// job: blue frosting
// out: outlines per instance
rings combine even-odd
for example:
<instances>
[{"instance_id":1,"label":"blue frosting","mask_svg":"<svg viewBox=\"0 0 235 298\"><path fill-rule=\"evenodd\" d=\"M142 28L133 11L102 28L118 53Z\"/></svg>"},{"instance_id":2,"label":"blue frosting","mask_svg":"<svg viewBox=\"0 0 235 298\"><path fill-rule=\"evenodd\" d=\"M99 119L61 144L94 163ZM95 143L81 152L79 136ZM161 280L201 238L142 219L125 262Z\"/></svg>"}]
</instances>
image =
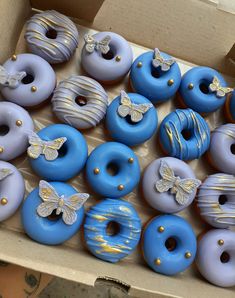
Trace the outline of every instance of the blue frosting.
<instances>
[{"instance_id":1,"label":"blue frosting","mask_svg":"<svg viewBox=\"0 0 235 298\"><path fill-rule=\"evenodd\" d=\"M177 109L165 117L161 124L159 136L161 144L165 152L171 156L184 160L191 160L199 158L209 148L210 140L210 130L208 125L204 119L197 113L190 109ZM182 135L182 131L187 131L190 133L190 137L187 141Z\"/></svg>"},{"instance_id":2,"label":"blue frosting","mask_svg":"<svg viewBox=\"0 0 235 298\"><path fill-rule=\"evenodd\" d=\"M221 87L222 86L226 88L227 84L222 75L215 70L211 68L207 67L195 67L186 72L182 79L181 84L179 90L179 92L185 105L190 108L197 112L202 113L209 113L214 111L224 105L227 96L221 97L217 97L215 92L210 91L208 88L209 84L211 84L215 75L219 79ZM200 88L201 84L205 86L209 93L203 93ZM188 88L188 84L193 84L193 89Z\"/></svg>"},{"instance_id":3,"label":"blue frosting","mask_svg":"<svg viewBox=\"0 0 235 298\"><path fill-rule=\"evenodd\" d=\"M51 220L45 217L45 218L38 215L36 210L38 206L43 202L39 195L39 188L35 188L28 196L24 202L21 211L21 218L24 229L28 236L34 240L40 243L50 245L57 245L62 243L66 241L72 237L79 229L82 223L84 216L84 209L83 205L77 212L77 220L74 224L70 225L65 224L61 217L56 220ZM59 196L64 195L68 197L78 192L71 186L67 184L60 182L50 182L51 186L55 189Z\"/></svg>"},{"instance_id":4,"label":"blue frosting","mask_svg":"<svg viewBox=\"0 0 235 298\"><path fill-rule=\"evenodd\" d=\"M37 174L45 179L49 180L60 181L65 181L70 179L78 174L82 170L85 165L87 158L88 154L88 150L86 141L82 134L74 128L68 125L62 124L56 124L46 127L38 132L38 136L43 140L47 141L62 137L66 137L67 141L63 145L61 149L65 149L64 150L63 154L59 155L57 159L50 161L46 160L44 155L40 155L37 159L30 158L30 163L33 169Z\"/></svg>"},{"instance_id":5,"label":"blue frosting","mask_svg":"<svg viewBox=\"0 0 235 298\"><path fill-rule=\"evenodd\" d=\"M181 79L181 74L180 69L176 61L167 72L161 71L158 66L159 79L155 77L151 74L154 69L152 64L152 60L154 56L154 51L149 51L139 56L133 63L131 68L130 77L131 84L134 91L144 96L149 99L153 104L161 102L166 101L175 95L180 85ZM161 56L165 59L169 59L173 57L161 52ZM173 85L169 86L168 83L169 79L174 81ZM140 61L142 63L142 67L137 66Z\"/></svg>"},{"instance_id":6,"label":"blue frosting","mask_svg":"<svg viewBox=\"0 0 235 298\"><path fill-rule=\"evenodd\" d=\"M127 120L129 116L125 117L121 117L118 113L118 107L120 106L121 102L120 103L121 97L119 96L112 101L107 110L106 119L106 125L113 139L119 142L123 143L127 145L132 146L143 143L150 138L154 133L157 127L158 120L157 113L153 105L147 112L143 114L143 119L136 123ZM130 98L132 103L137 104L151 104L149 100L143 96L135 93L128 93L129 98Z\"/></svg>"},{"instance_id":7,"label":"blue frosting","mask_svg":"<svg viewBox=\"0 0 235 298\"><path fill-rule=\"evenodd\" d=\"M134 250L140 240L141 230L141 221L137 213L130 203L119 199L110 199L108 198L94 206L87 212L84 227L84 233L86 244L91 253L97 257L103 260L114 263L127 256ZM111 222L115 222L119 225L120 231L115 235L108 235L106 230L108 225Z\"/></svg>"},{"instance_id":8,"label":"blue frosting","mask_svg":"<svg viewBox=\"0 0 235 298\"><path fill-rule=\"evenodd\" d=\"M192 228L187 221L182 218L178 216L172 215L163 215L154 218L147 226L144 232L142 246L145 260L152 269L158 273L169 275L174 275L185 270L185 269L191 265L195 257L196 253L197 244L196 239L194 232ZM169 238L173 238L176 242L175 250L170 251L168 250L165 244ZM158 231L159 227L163 227L164 231L162 232ZM187 258L185 254L190 253L191 256Z\"/></svg>"},{"instance_id":9,"label":"blue frosting","mask_svg":"<svg viewBox=\"0 0 235 298\"><path fill-rule=\"evenodd\" d=\"M235 90L232 94L232 95L229 102L229 109L230 115L233 121L235 122Z\"/></svg>"},{"instance_id":10,"label":"blue frosting","mask_svg":"<svg viewBox=\"0 0 235 298\"><path fill-rule=\"evenodd\" d=\"M95 148L90 155L87 161L86 169L86 173L87 179L94 191L106 197L110 197L114 198L123 196L127 194L132 191L139 181L140 177L140 168L138 159L134 152L130 148L123 144L115 142L108 142L103 144L102 144ZM116 175L111 175L107 170L110 164L114 165L117 169ZM118 187L122 184L123 188L121 191ZM95 173L95 169L99 170L98 174ZM130 157L133 162L129 162Z\"/></svg>"}]
</instances>

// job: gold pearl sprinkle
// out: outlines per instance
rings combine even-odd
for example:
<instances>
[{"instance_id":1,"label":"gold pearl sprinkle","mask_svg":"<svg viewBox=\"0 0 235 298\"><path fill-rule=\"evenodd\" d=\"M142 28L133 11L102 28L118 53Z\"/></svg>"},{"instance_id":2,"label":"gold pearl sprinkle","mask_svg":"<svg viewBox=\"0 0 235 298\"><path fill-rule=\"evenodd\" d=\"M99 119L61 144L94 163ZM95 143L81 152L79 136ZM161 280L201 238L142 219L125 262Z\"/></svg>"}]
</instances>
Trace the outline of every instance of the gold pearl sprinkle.
<instances>
[{"instance_id":1,"label":"gold pearl sprinkle","mask_svg":"<svg viewBox=\"0 0 235 298\"><path fill-rule=\"evenodd\" d=\"M116 56L115 60L118 62L122 61L121 60L121 56Z\"/></svg>"},{"instance_id":2,"label":"gold pearl sprinkle","mask_svg":"<svg viewBox=\"0 0 235 298\"><path fill-rule=\"evenodd\" d=\"M137 65L138 68L141 68L142 66L142 62L138 62Z\"/></svg>"},{"instance_id":3,"label":"gold pearl sprinkle","mask_svg":"<svg viewBox=\"0 0 235 298\"><path fill-rule=\"evenodd\" d=\"M163 231L164 233L165 228L163 226L159 226L161 227L158 227L158 232L162 233Z\"/></svg>"},{"instance_id":4,"label":"gold pearl sprinkle","mask_svg":"<svg viewBox=\"0 0 235 298\"><path fill-rule=\"evenodd\" d=\"M17 120L16 123L17 126L20 126L24 123L20 120Z\"/></svg>"},{"instance_id":5,"label":"gold pearl sprinkle","mask_svg":"<svg viewBox=\"0 0 235 298\"><path fill-rule=\"evenodd\" d=\"M12 61L16 61L17 59L17 55L15 54L13 55L12 55L11 59Z\"/></svg>"},{"instance_id":6,"label":"gold pearl sprinkle","mask_svg":"<svg viewBox=\"0 0 235 298\"><path fill-rule=\"evenodd\" d=\"M218 241L218 245L222 246L224 244L224 240L223 239L219 239Z\"/></svg>"},{"instance_id":7,"label":"gold pearl sprinkle","mask_svg":"<svg viewBox=\"0 0 235 298\"><path fill-rule=\"evenodd\" d=\"M124 185L120 184L119 186L118 184L118 190L121 191L124 189Z\"/></svg>"},{"instance_id":8,"label":"gold pearl sprinkle","mask_svg":"<svg viewBox=\"0 0 235 298\"><path fill-rule=\"evenodd\" d=\"M1 205L6 205L8 202L7 198L2 198L1 201Z\"/></svg>"},{"instance_id":9,"label":"gold pearl sprinkle","mask_svg":"<svg viewBox=\"0 0 235 298\"><path fill-rule=\"evenodd\" d=\"M169 79L171 80L168 80L168 86L172 86L174 84L174 80L173 79Z\"/></svg>"},{"instance_id":10,"label":"gold pearl sprinkle","mask_svg":"<svg viewBox=\"0 0 235 298\"><path fill-rule=\"evenodd\" d=\"M154 261L157 266L158 266L162 263L161 262L160 258L156 258L158 259L154 259L156 260Z\"/></svg>"},{"instance_id":11,"label":"gold pearl sprinkle","mask_svg":"<svg viewBox=\"0 0 235 298\"><path fill-rule=\"evenodd\" d=\"M191 258L191 256L192 256L190 252L186 252L185 255L186 260L187 259Z\"/></svg>"},{"instance_id":12,"label":"gold pearl sprinkle","mask_svg":"<svg viewBox=\"0 0 235 298\"><path fill-rule=\"evenodd\" d=\"M32 92L36 92L37 91L37 87L36 86L32 86L31 89Z\"/></svg>"},{"instance_id":13,"label":"gold pearl sprinkle","mask_svg":"<svg viewBox=\"0 0 235 298\"><path fill-rule=\"evenodd\" d=\"M100 169L99 168L95 168L93 171L95 175L98 175L100 173Z\"/></svg>"},{"instance_id":14,"label":"gold pearl sprinkle","mask_svg":"<svg viewBox=\"0 0 235 298\"><path fill-rule=\"evenodd\" d=\"M194 86L193 83L189 83L191 84L188 84L188 89L191 90L195 87Z\"/></svg>"},{"instance_id":15,"label":"gold pearl sprinkle","mask_svg":"<svg viewBox=\"0 0 235 298\"><path fill-rule=\"evenodd\" d=\"M4 148L2 147L0 147L0 153L3 153L4 152Z\"/></svg>"},{"instance_id":16,"label":"gold pearl sprinkle","mask_svg":"<svg viewBox=\"0 0 235 298\"><path fill-rule=\"evenodd\" d=\"M133 159L132 157L128 159L128 163L132 164L134 161L134 157Z\"/></svg>"}]
</instances>

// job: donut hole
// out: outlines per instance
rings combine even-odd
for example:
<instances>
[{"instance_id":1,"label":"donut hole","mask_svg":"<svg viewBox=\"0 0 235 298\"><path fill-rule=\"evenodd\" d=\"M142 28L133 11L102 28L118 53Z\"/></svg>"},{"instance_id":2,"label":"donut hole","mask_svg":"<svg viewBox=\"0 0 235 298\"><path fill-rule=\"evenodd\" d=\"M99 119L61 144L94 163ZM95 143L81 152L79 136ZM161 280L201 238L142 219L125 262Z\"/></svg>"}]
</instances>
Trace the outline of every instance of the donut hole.
<instances>
[{"instance_id":1,"label":"donut hole","mask_svg":"<svg viewBox=\"0 0 235 298\"><path fill-rule=\"evenodd\" d=\"M228 200L226 196L224 195L220 195L218 199L220 205L222 205L226 204Z\"/></svg>"},{"instance_id":2,"label":"donut hole","mask_svg":"<svg viewBox=\"0 0 235 298\"><path fill-rule=\"evenodd\" d=\"M120 226L117 222L113 221L110 221L107 226L106 228L106 232L108 236L117 236L115 235L119 234L120 230Z\"/></svg>"},{"instance_id":3,"label":"donut hole","mask_svg":"<svg viewBox=\"0 0 235 298\"><path fill-rule=\"evenodd\" d=\"M129 115L128 114L125 118L127 123L131 125L135 125L139 123L138 122L134 122L131 120L131 116Z\"/></svg>"},{"instance_id":4,"label":"donut hole","mask_svg":"<svg viewBox=\"0 0 235 298\"><path fill-rule=\"evenodd\" d=\"M199 88L200 90L203 94L207 94L211 91L209 91L209 86L211 82L204 80L199 84Z\"/></svg>"},{"instance_id":5,"label":"donut hole","mask_svg":"<svg viewBox=\"0 0 235 298\"><path fill-rule=\"evenodd\" d=\"M33 82L34 80L34 76L31 74L26 72L26 76L20 81L24 84L29 84Z\"/></svg>"},{"instance_id":6,"label":"donut hole","mask_svg":"<svg viewBox=\"0 0 235 298\"><path fill-rule=\"evenodd\" d=\"M115 176L117 175L119 171L119 167L117 163L113 162L111 162L107 165L106 169L109 175L111 176Z\"/></svg>"},{"instance_id":7,"label":"donut hole","mask_svg":"<svg viewBox=\"0 0 235 298\"><path fill-rule=\"evenodd\" d=\"M191 131L186 129L181 132L181 133L183 137L185 140L189 140L190 139L192 135L191 136Z\"/></svg>"},{"instance_id":8,"label":"donut hole","mask_svg":"<svg viewBox=\"0 0 235 298\"><path fill-rule=\"evenodd\" d=\"M58 157L60 158L64 157L67 153L68 149L67 145L64 143L60 149L58 151Z\"/></svg>"},{"instance_id":9,"label":"donut hole","mask_svg":"<svg viewBox=\"0 0 235 298\"><path fill-rule=\"evenodd\" d=\"M102 57L106 60L111 60L116 56L116 52L112 45L109 45L110 49L109 50L106 54L102 53Z\"/></svg>"},{"instance_id":10,"label":"donut hole","mask_svg":"<svg viewBox=\"0 0 235 298\"><path fill-rule=\"evenodd\" d=\"M53 211L47 218L48 220L53 221L57 221L62 218L62 214L61 212L58 216L56 213L56 209L54 210Z\"/></svg>"},{"instance_id":11,"label":"donut hole","mask_svg":"<svg viewBox=\"0 0 235 298\"><path fill-rule=\"evenodd\" d=\"M10 130L9 126L5 125L0 125L0 136L4 136L7 135Z\"/></svg>"},{"instance_id":12,"label":"donut hole","mask_svg":"<svg viewBox=\"0 0 235 298\"><path fill-rule=\"evenodd\" d=\"M235 154L235 144L232 144L230 148L232 154Z\"/></svg>"},{"instance_id":13,"label":"donut hole","mask_svg":"<svg viewBox=\"0 0 235 298\"><path fill-rule=\"evenodd\" d=\"M155 78L160 78L161 76L161 71L159 67L155 68L156 67L152 67L151 71L151 75Z\"/></svg>"},{"instance_id":14,"label":"donut hole","mask_svg":"<svg viewBox=\"0 0 235 298\"><path fill-rule=\"evenodd\" d=\"M223 263L228 263L230 260L230 256L228 252L224 251L220 256L220 261Z\"/></svg>"},{"instance_id":15,"label":"donut hole","mask_svg":"<svg viewBox=\"0 0 235 298\"><path fill-rule=\"evenodd\" d=\"M51 28L49 28L46 33L47 34L45 34L47 38L52 39L56 39L57 37L57 31L55 29Z\"/></svg>"},{"instance_id":16,"label":"donut hole","mask_svg":"<svg viewBox=\"0 0 235 298\"><path fill-rule=\"evenodd\" d=\"M175 250L177 246L177 242L175 238L171 237L169 237L165 242L165 246L169 252L171 252Z\"/></svg>"},{"instance_id":17,"label":"donut hole","mask_svg":"<svg viewBox=\"0 0 235 298\"><path fill-rule=\"evenodd\" d=\"M84 107L87 103L87 99L83 96L77 96L75 99L76 104L82 107L83 105Z\"/></svg>"}]
</instances>

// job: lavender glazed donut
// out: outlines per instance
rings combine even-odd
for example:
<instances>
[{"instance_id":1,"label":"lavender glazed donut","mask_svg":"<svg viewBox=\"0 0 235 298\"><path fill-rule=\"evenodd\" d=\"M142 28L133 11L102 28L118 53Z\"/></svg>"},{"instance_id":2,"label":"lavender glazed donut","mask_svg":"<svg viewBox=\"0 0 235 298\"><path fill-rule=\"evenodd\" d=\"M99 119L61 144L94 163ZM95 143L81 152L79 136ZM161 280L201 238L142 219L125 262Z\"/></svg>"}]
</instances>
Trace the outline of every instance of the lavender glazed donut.
<instances>
[{"instance_id":1,"label":"lavender glazed donut","mask_svg":"<svg viewBox=\"0 0 235 298\"><path fill-rule=\"evenodd\" d=\"M204 220L214 227L219 228L227 228L231 226L235 226L235 176L221 173L219 174L210 175L203 183L200 187L197 200L197 204L199 208L200 213Z\"/></svg>"},{"instance_id":2,"label":"lavender glazed donut","mask_svg":"<svg viewBox=\"0 0 235 298\"><path fill-rule=\"evenodd\" d=\"M210 282L221 287L230 287L235 286L235 232L229 230L223 229L215 229L206 233L198 243L198 248L196 260L197 265L198 269L203 276Z\"/></svg>"},{"instance_id":3,"label":"lavender glazed donut","mask_svg":"<svg viewBox=\"0 0 235 298\"><path fill-rule=\"evenodd\" d=\"M219 170L225 173L235 175L235 156L233 153L234 146L235 142L235 124L226 124L219 127L214 130L211 136L211 141L209 149L209 158L212 164Z\"/></svg>"},{"instance_id":4,"label":"lavender glazed donut","mask_svg":"<svg viewBox=\"0 0 235 298\"><path fill-rule=\"evenodd\" d=\"M67 79L60 82L58 86L55 90L52 100L53 110L58 118L62 121L78 129L87 129L96 126L103 118L106 112L108 104L108 95L100 84L94 80L90 78L84 76L80 76L72 75Z\"/></svg>"},{"instance_id":5,"label":"lavender glazed donut","mask_svg":"<svg viewBox=\"0 0 235 298\"><path fill-rule=\"evenodd\" d=\"M129 70L132 64L133 56L132 50L128 42L121 36L115 33L111 32L101 32L93 35L94 36L86 35L84 36L85 44L82 51L82 58L81 62L83 67L88 74L99 81L106 83L110 83L114 81L120 80Z\"/></svg>"},{"instance_id":6,"label":"lavender glazed donut","mask_svg":"<svg viewBox=\"0 0 235 298\"><path fill-rule=\"evenodd\" d=\"M0 83L3 87L1 90L2 95L8 100L24 107L28 107L37 105L49 98L53 91L55 87L56 83L56 76L54 71L48 62L36 55L32 54L20 54L18 55L13 55L11 59L7 60L1 68L0 71L0 75L1 79Z\"/></svg>"},{"instance_id":7,"label":"lavender glazed donut","mask_svg":"<svg viewBox=\"0 0 235 298\"><path fill-rule=\"evenodd\" d=\"M143 180L143 188L144 196L147 202L154 208L162 212L167 213L175 213L180 211L190 205L195 197L197 189L201 182L195 178L195 175L189 165L182 161L178 159L171 157L164 157L166 158L161 158L154 161L148 166L144 173Z\"/></svg>"},{"instance_id":8,"label":"lavender glazed donut","mask_svg":"<svg viewBox=\"0 0 235 298\"><path fill-rule=\"evenodd\" d=\"M28 146L28 132L33 131L34 127L33 121L28 112L19 106L15 104L8 102L0 102L0 160L4 160L7 161L15 158L25 152Z\"/></svg>"},{"instance_id":9,"label":"lavender glazed donut","mask_svg":"<svg viewBox=\"0 0 235 298\"><path fill-rule=\"evenodd\" d=\"M27 23L25 37L27 43L31 51L35 54L40 56L52 64L55 63L62 63L60 62L68 61L75 51L78 45L79 34L75 25L69 18L62 14L54 10L49 10L33 15Z\"/></svg>"},{"instance_id":10,"label":"lavender glazed donut","mask_svg":"<svg viewBox=\"0 0 235 298\"><path fill-rule=\"evenodd\" d=\"M0 161L0 222L5 220L15 213L24 198L25 186L23 178L19 171L12 164L2 161Z\"/></svg>"}]
</instances>

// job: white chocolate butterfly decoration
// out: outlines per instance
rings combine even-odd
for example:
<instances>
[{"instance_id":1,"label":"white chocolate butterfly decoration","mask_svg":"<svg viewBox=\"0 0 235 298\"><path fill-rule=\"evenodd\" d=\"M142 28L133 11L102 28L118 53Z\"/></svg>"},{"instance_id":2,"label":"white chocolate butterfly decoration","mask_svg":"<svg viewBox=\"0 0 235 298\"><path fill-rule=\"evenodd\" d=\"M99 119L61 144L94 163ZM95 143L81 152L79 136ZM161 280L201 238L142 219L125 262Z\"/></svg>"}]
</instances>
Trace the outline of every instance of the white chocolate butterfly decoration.
<instances>
[{"instance_id":1,"label":"white chocolate butterfly decoration","mask_svg":"<svg viewBox=\"0 0 235 298\"><path fill-rule=\"evenodd\" d=\"M166 72L167 71L169 70L171 66L175 63L175 60L172 58L168 59L164 59L161 55L161 54L158 48L155 48L154 51L154 57L152 61L152 65L156 68L160 67L162 71Z\"/></svg>"},{"instance_id":2,"label":"white chocolate butterfly decoration","mask_svg":"<svg viewBox=\"0 0 235 298\"><path fill-rule=\"evenodd\" d=\"M157 191L161 193L170 190L172 194L175 194L175 198L176 202L180 205L185 205L187 202L191 194L200 186L201 182L200 180L191 178L182 179L179 177L175 176L173 171L165 161L161 160L159 172L162 179L158 180L155 185Z\"/></svg>"},{"instance_id":3,"label":"white chocolate butterfly decoration","mask_svg":"<svg viewBox=\"0 0 235 298\"><path fill-rule=\"evenodd\" d=\"M58 138L50 141L45 141L40 138L36 133L31 131L29 134L29 143L30 145L27 150L28 156L34 159L37 159L40 155L44 155L46 160L51 161L55 160L58 156L59 155L58 151L66 141L68 139L65 137Z\"/></svg>"},{"instance_id":4,"label":"white chocolate butterfly decoration","mask_svg":"<svg viewBox=\"0 0 235 298\"><path fill-rule=\"evenodd\" d=\"M90 35L86 34L84 37L85 43L85 48L87 52L92 53L95 51L93 50L99 51L103 54L107 54L108 53L110 49L109 44L111 40L111 37L108 35L104 37L101 41L97 41Z\"/></svg>"},{"instance_id":5,"label":"white chocolate butterfly decoration","mask_svg":"<svg viewBox=\"0 0 235 298\"><path fill-rule=\"evenodd\" d=\"M130 115L131 119L131 121L136 123L141 121L143 119L143 115L151 108L154 106L151 103L137 104L132 103L131 100L126 92L122 90L120 93L121 97L120 102L121 103L119 106L117 111L120 117L121 116L123 118L129 115Z\"/></svg>"},{"instance_id":6,"label":"white chocolate butterfly decoration","mask_svg":"<svg viewBox=\"0 0 235 298\"><path fill-rule=\"evenodd\" d=\"M13 89L18 87L18 86L22 79L26 76L26 72L17 72L14 74L9 74L5 68L1 65L0 66L0 86L6 86Z\"/></svg>"},{"instance_id":7,"label":"white chocolate butterfly decoration","mask_svg":"<svg viewBox=\"0 0 235 298\"><path fill-rule=\"evenodd\" d=\"M39 183L39 195L43 202L37 207L37 212L39 216L43 217L47 217L52 214L53 211L56 210L56 215L62 214L62 218L65 224L71 225L77 221L77 215L76 211L82 207L89 197L89 194L85 193L76 193L68 197L58 195L56 191L47 181L41 180Z\"/></svg>"},{"instance_id":8,"label":"white chocolate butterfly decoration","mask_svg":"<svg viewBox=\"0 0 235 298\"><path fill-rule=\"evenodd\" d=\"M217 97L223 97L227 94L233 91L235 89L228 87L222 87L219 80L215 75L213 78L213 79L212 83L209 85L209 89L211 92L215 92Z\"/></svg>"},{"instance_id":9,"label":"white chocolate butterfly decoration","mask_svg":"<svg viewBox=\"0 0 235 298\"><path fill-rule=\"evenodd\" d=\"M1 168L0 171L0 181L1 181L13 173L11 169L7 168Z\"/></svg>"}]
</instances>

